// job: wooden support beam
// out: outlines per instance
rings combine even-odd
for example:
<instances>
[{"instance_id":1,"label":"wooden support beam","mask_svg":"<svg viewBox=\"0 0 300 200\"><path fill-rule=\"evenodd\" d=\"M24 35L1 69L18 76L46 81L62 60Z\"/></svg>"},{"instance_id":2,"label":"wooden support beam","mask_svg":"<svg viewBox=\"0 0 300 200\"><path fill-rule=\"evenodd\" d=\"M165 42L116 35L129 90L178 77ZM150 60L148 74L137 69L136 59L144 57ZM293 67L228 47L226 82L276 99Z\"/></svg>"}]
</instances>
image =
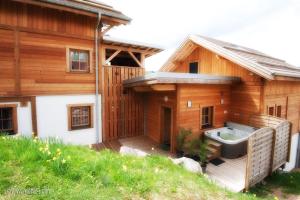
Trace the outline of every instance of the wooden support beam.
<instances>
[{"instance_id":1,"label":"wooden support beam","mask_svg":"<svg viewBox=\"0 0 300 200\"><path fill-rule=\"evenodd\" d=\"M121 51L122 50L118 50L112 54L108 59L106 59L105 63L107 64L118 55Z\"/></svg>"},{"instance_id":2,"label":"wooden support beam","mask_svg":"<svg viewBox=\"0 0 300 200\"><path fill-rule=\"evenodd\" d=\"M141 63L131 51L128 51L129 54L140 67L143 68L144 67Z\"/></svg>"},{"instance_id":3,"label":"wooden support beam","mask_svg":"<svg viewBox=\"0 0 300 200\"><path fill-rule=\"evenodd\" d=\"M109 25L111 26L109 26L105 29L101 31L101 35L103 36L110 30L115 26Z\"/></svg>"},{"instance_id":4,"label":"wooden support beam","mask_svg":"<svg viewBox=\"0 0 300 200\"><path fill-rule=\"evenodd\" d=\"M20 60L19 41L19 31L16 29L15 28L14 35L14 60L15 66L14 70L15 74L15 93L18 97L20 95L21 91L20 73Z\"/></svg>"},{"instance_id":5,"label":"wooden support beam","mask_svg":"<svg viewBox=\"0 0 300 200\"><path fill-rule=\"evenodd\" d=\"M151 88L155 91L175 91L176 89L176 85L172 84L158 84L156 85L152 85Z\"/></svg>"},{"instance_id":6,"label":"wooden support beam","mask_svg":"<svg viewBox=\"0 0 300 200\"><path fill-rule=\"evenodd\" d=\"M152 91L151 87L145 86L137 86L132 89L136 92L147 92Z\"/></svg>"}]
</instances>

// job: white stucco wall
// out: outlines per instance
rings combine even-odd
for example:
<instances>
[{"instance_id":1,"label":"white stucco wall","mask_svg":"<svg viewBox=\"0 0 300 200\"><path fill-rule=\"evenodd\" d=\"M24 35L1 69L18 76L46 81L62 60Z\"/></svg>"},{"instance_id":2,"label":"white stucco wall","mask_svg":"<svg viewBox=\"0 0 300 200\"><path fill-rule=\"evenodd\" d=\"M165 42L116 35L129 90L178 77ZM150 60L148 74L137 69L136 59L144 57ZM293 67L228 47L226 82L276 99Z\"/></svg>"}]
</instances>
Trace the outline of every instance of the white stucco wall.
<instances>
[{"instance_id":1,"label":"white stucco wall","mask_svg":"<svg viewBox=\"0 0 300 200\"><path fill-rule=\"evenodd\" d=\"M43 139L51 137L60 139L65 143L86 145L87 144L93 144L97 143L96 138L96 131L95 127L96 123L95 99L95 95L61 95L57 96L36 96L37 116L37 120L38 136ZM93 113L94 127L92 128L78 130L68 131L68 114L67 105L72 104L87 104L93 103L94 112ZM102 139L101 116L101 95L99 95L99 137L100 143Z\"/></svg>"},{"instance_id":2,"label":"white stucco wall","mask_svg":"<svg viewBox=\"0 0 300 200\"><path fill-rule=\"evenodd\" d=\"M6 102L8 103L3 102L5 103L0 103L0 104L4 104L8 105L11 104L16 105L17 103L17 118L18 128L17 133L18 133L25 136L31 136L32 134L32 124L31 109L31 105L29 101L27 105L27 106L22 107L20 106L20 102Z\"/></svg>"},{"instance_id":3,"label":"white stucco wall","mask_svg":"<svg viewBox=\"0 0 300 200\"><path fill-rule=\"evenodd\" d=\"M297 150L298 144L298 140L299 134L293 134L291 142L290 160L291 161L287 163L284 169L284 171L290 171L295 168L296 162Z\"/></svg>"}]
</instances>

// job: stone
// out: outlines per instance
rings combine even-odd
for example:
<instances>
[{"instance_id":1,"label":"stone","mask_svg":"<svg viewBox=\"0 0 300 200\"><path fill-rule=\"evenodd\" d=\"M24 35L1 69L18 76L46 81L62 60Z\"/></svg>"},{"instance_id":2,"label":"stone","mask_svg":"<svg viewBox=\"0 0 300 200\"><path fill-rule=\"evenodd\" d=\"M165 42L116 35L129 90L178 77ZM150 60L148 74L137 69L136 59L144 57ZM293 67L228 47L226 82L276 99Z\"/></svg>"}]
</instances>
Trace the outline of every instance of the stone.
<instances>
[{"instance_id":1,"label":"stone","mask_svg":"<svg viewBox=\"0 0 300 200\"><path fill-rule=\"evenodd\" d=\"M119 151L121 155L131 155L139 157L147 157L145 156L150 155L145 152L138 149L136 149L129 147L125 146L121 146L120 151Z\"/></svg>"},{"instance_id":2,"label":"stone","mask_svg":"<svg viewBox=\"0 0 300 200\"><path fill-rule=\"evenodd\" d=\"M190 158L184 157L180 157L182 158L172 159L171 159L173 163L177 165L181 165L187 170L194 173L200 173L201 175L202 171L201 167L199 163L199 162L196 161Z\"/></svg>"}]
</instances>

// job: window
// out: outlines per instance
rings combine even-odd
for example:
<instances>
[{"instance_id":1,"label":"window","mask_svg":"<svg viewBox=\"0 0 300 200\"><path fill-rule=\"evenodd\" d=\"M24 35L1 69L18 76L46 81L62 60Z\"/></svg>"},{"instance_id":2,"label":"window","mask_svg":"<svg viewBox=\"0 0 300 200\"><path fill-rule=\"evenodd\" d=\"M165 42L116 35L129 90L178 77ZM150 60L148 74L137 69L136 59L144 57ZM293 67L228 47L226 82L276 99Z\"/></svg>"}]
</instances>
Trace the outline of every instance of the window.
<instances>
[{"instance_id":1,"label":"window","mask_svg":"<svg viewBox=\"0 0 300 200\"><path fill-rule=\"evenodd\" d=\"M70 48L69 51L69 71L74 72L90 72L90 52L89 50L85 50L75 49Z\"/></svg>"},{"instance_id":2,"label":"window","mask_svg":"<svg viewBox=\"0 0 300 200\"><path fill-rule=\"evenodd\" d=\"M74 130L81 129L92 128L93 126L93 107L91 104L87 104L85 105L72 105L68 106L69 118L69 130Z\"/></svg>"},{"instance_id":3,"label":"window","mask_svg":"<svg viewBox=\"0 0 300 200\"><path fill-rule=\"evenodd\" d=\"M281 105L278 105L276 108L276 115L277 117L281 117Z\"/></svg>"},{"instance_id":4,"label":"window","mask_svg":"<svg viewBox=\"0 0 300 200\"><path fill-rule=\"evenodd\" d=\"M202 110L202 122L201 127L202 129L209 128L213 126L213 106L208 106L210 107L203 107Z\"/></svg>"},{"instance_id":5,"label":"window","mask_svg":"<svg viewBox=\"0 0 300 200\"><path fill-rule=\"evenodd\" d=\"M272 105L271 107L268 107L268 115L274 116L275 114L275 109Z\"/></svg>"},{"instance_id":6,"label":"window","mask_svg":"<svg viewBox=\"0 0 300 200\"><path fill-rule=\"evenodd\" d=\"M16 105L9 105L3 106L5 105L0 105L0 132L9 133L9 134L13 134L17 133L17 128L16 111Z\"/></svg>"},{"instance_id":7,"label":"window","mask_svg":"<svg viewBox=\"0 0 300 200\"><path fill-rule=\"evenodd\" d=\"M192 62L190 63L189 64L189 73L196 73L197 75L198 71L198 62Z\"/></svg>"}]
</instances>

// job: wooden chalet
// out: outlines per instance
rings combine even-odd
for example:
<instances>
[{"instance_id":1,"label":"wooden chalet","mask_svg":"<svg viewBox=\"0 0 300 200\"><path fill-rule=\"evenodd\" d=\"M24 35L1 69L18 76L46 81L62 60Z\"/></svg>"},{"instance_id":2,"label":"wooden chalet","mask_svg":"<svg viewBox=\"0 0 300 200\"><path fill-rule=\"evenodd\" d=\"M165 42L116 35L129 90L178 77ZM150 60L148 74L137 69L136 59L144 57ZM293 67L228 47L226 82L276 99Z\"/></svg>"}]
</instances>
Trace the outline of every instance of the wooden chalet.
<instances>
[{"instance_id":1,"label":"wooden chalet","mask_svg":"<svg viewBox=\"0 0 300 200\"><path fill-rule=\"evenodd\" d=\"M118 138L143 134L142 122L143 118L143 104L138 95L130 91L123 90L122 84L123 80L144 74L144 59L160 51L160 48L147 44L112 38L104 35L113 27L128 24L131 19L119 11L110 6L91 0L0 0L0 7L0 131L15 134L29 135L33 134L41 138L55 137L67 143L80 144L93 144Z\"/></svg>"},{"instance_id":2,"label":"wooden chalet","mask_svg":"<svg viewBox=\"0 0 300 200\"><path fill-rule=\"evenodd\" d=\"M291 159L287 168L293 169L295 165L298 140L299 136L300 108L300 69L281 60L252 49L206 37L194 35L186 39L175 52L161 68L160 72L154 73L124 81L125 86L132 89L138 93L144 93L146 97L145 104L145 133L156 142L170 144L171 150L175 151L176 135L180 128L191 129L195 138L203 135L205 131L216 128L223 127L226 122L234 122L249 125L252 117L256 115L263 114L288 120L291 124L291 139L285 142L290 149Z\"/></svg>"}]
</instances>

